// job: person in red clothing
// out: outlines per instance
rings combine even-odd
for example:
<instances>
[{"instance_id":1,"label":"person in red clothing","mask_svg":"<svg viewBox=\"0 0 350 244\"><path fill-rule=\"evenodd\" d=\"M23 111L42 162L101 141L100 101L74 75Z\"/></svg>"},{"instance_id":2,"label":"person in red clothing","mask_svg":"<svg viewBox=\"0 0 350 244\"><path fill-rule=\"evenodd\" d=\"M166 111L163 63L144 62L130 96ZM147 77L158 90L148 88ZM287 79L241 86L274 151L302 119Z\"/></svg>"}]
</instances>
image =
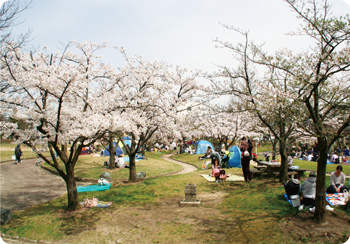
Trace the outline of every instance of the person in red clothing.
<instances>
[{"instance_id":1,"label":"person in red clothing","mask_svg":"<svg viewBox=\"0 0 350 244\"><path fill-rule=\"evenodd\" d=\"M248 182L250 182L252 177L251 174L249 167L250 167L250 155L248 151L246 150L244 150L241 155L241 161L242 169L245 181Z\"/></svg>"}]
</instances>

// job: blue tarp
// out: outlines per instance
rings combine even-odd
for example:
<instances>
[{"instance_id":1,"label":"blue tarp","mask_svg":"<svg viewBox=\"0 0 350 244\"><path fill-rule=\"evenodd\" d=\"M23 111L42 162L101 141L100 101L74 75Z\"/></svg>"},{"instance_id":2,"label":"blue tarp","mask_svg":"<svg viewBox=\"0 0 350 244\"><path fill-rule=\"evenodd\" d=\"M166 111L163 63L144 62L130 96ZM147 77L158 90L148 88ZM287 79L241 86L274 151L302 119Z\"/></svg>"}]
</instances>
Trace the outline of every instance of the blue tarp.
<instances>
[{"instance_id":1,"label":"blue tarp","mask_svg":"<svg viewBox=\"0 0 350 244\"><path fill-rule=\"evenodd\" d=\"M241 168L241 153L240 149L236 146L232 146L228 151L230 152L230 157L228 161L228 167L234 167Z\"/></svg>"},{"instance_id":2,"label":"blue tarp","mask_svg":"<svg viewBox=\"0 0 350 244\"><path fill-rule=\"evenodd\" d=\"M205 154L205 153L208 148L209 145L213 150L214 152L214 148L213 146L209 141L203 140L201 140L197 142L195 146L196 148L196 154Z\"/></svg>"},{"instance_id":3,"label":"blue tarp","mask_svg":"<svg viewBox=\"0 0 350 244\"><path fill-rule=\"evenodd\" d=\"M109 185L98 185L82 186L77 186L77 192L84 192L97 191L101 191L110 189L112 183L107 184Z\"/></svg>"}]
</instances>

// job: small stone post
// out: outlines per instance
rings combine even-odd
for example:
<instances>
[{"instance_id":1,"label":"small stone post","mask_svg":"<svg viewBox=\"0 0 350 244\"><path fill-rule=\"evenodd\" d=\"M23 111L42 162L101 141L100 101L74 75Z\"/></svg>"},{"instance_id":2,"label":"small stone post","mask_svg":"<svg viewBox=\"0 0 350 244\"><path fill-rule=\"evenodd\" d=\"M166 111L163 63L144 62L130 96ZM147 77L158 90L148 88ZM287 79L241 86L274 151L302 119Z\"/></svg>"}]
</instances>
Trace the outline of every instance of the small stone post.
<instances>
[{"instance_id":1,"label":"small stone post","mask_svg":"<svg viewBox=\"0 0 350 244\"><path fill-rule=\"evenodd\" d=\"M184 200L180 202L180 206L188 205L191 206L199 206L200 204L200 200L196 200L196 185L194 184L189 184L185 186L185 200Z\"/></svg>"}]
</instances>

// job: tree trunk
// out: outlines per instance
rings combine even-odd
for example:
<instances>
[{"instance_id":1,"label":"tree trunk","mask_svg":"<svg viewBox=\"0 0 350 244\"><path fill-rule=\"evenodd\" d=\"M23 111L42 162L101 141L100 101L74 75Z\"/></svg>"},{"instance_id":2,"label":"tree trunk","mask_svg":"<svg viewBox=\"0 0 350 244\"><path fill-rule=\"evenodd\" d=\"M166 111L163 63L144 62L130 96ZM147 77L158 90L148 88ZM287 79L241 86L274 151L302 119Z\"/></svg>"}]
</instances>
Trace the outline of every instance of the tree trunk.
<instances>
[{"instance_id":1,"label":"tree trunk","mask_svg":"<svg viewBox=\"0 0 350 244\"><path fill-rule=\"evenodd\" d=\"M318 223L322 223L326 221L325 208L326 202L325 193L326 189L325 185L326 177L327 153L328 149L327 144L327 139L324 137L318 137L318 145L320 153L320 157L319 157L317 165L318 165L317 169L316 190L316 200L315 219Z\"/></svg>"},{"instance_id":2,"label":"tree trunk","mask_svg":"<svg viewBox=\"0 0 350 244\"><path fill-rule=\"evenodd\" d=\"M182 144L180 146L179 153L182 154L184 153L185 139L183 136Z\"/></svg>"},{"instance_id":3,"label":"tree trunk","mask_svg":"<svg viewBox=\"0 0 350 244\"><path fill-rule=\"evenodd\" d=\"M117 146L116 144L116 147L114 147L113 142L113 136L111 133L109 136L109 150L110 154L109 161L109 167L107 168L111 169L115 169L115 150Z\"/></svg>"},{"instance_id":4,"label":"tree trunk","mask_svg":"<svg viewBox=\"0 0 350 244\"><path fill-rule=\"evenodd\" d=\"M131 153L133 154L129 154L129 182L136 182L136 165L135 161L136 157L135 158L136 154L137 153Z\"/></svg>"},{"instance_id":5,"label":"tree trunk","mask_svg":"<svg viewBox=\"0 0 350 244\"><path fill-rule=\"evenodd\" d=\"M68 152L68 144L66 143L64 144L62 144L61 146L61 150L66 156Z\"/></svg>"},{"instance_id":6,"label":"tree trunk","mask_svg":"<svg viewBox=\"0 0 350 244\"><path fill-rule=\"evenodd\" d=\"M80 207L78 195L76 187L76 183L74 179L74 170L72 166L73 165L72 162L68 162L70 163L66 164L66 175L65 179L67 190L68 201L68 205L67 210L69 211L73 211L79 208Z\"/></svg>"},{"instance_id":7,"label":"tree trunk","mask_svg":"<svg viewBox=\"0 0 350 244\"><path fill-rule=\"evenodd\" d=\"M272 160L275 160L276 158L277 144L277 140L275 139L271 141L272 143L273 149L272 156Z\"/></svg>"},{"instance_id":8,"label":"tree trunk","mask_svg":"<svg viewBox=\"0 0 350 244\"><path fill-rule=\"evenodd\" d=\"M286 141L283 139L285 138L280 138L279 145L279 146L280 151L281 159L280 178L280 182L286 182L288 179L288 165L287 161L286 146Z\"/></svg>"}]
</instances>

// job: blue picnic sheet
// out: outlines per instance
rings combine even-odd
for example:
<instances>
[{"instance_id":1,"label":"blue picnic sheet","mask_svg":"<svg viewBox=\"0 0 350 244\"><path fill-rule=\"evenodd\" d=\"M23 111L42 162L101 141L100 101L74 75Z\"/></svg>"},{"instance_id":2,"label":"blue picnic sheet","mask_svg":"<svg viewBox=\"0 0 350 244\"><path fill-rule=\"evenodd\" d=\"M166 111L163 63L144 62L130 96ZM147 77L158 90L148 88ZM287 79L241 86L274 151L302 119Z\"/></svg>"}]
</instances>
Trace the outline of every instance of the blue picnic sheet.
<instances>
[{"instance_id":1,"label":"blue picnic sheet","mask_svg":"<svg viewBox=\"0 0 350 244\"><path fill-rule=\"evenodd\" d=\"M345 203L342 198L343 194L344 193L337 193L333 194L326 194L326 200L331 206L340 205L345 205ZM287 201L292 205L293 205L291 200L288 198L287 194L283 194Z\"/></svg>"},{"instance_id":2,"label":"blue picnic sheet","mask_svg":"<svg viewBox=\"0 0 350 244\"><path fill-rule=\"evenodd\" d=\"M286 193L284 194L283 194L287 201L293 206L292 202L289 198Z\"/></svg>"},{"instance_id":3,"label":"blue picnic sheet","mask_svg":"<svg viewBox=\"0 0 350 244\"><path fill-rule=\"evenodd\" d=\"M344 193L335 193L333 194L326 194L326 201L332 206L342 205L346 205L345 201L344 197L343 199Z\"/></svg>"},{"instance_id":4,"label":"blue picnic sheet","mask_svg":"<svg viewBox=\"0 0 350 244\"><path fill-rule=\"evenodd\" d=\"M82 186L78 186L77 188L77 192L84 192L97 191L101 191L110 189L112 183L107 184L109 185L96 185Z\"/></svg>"}]
</instances>

